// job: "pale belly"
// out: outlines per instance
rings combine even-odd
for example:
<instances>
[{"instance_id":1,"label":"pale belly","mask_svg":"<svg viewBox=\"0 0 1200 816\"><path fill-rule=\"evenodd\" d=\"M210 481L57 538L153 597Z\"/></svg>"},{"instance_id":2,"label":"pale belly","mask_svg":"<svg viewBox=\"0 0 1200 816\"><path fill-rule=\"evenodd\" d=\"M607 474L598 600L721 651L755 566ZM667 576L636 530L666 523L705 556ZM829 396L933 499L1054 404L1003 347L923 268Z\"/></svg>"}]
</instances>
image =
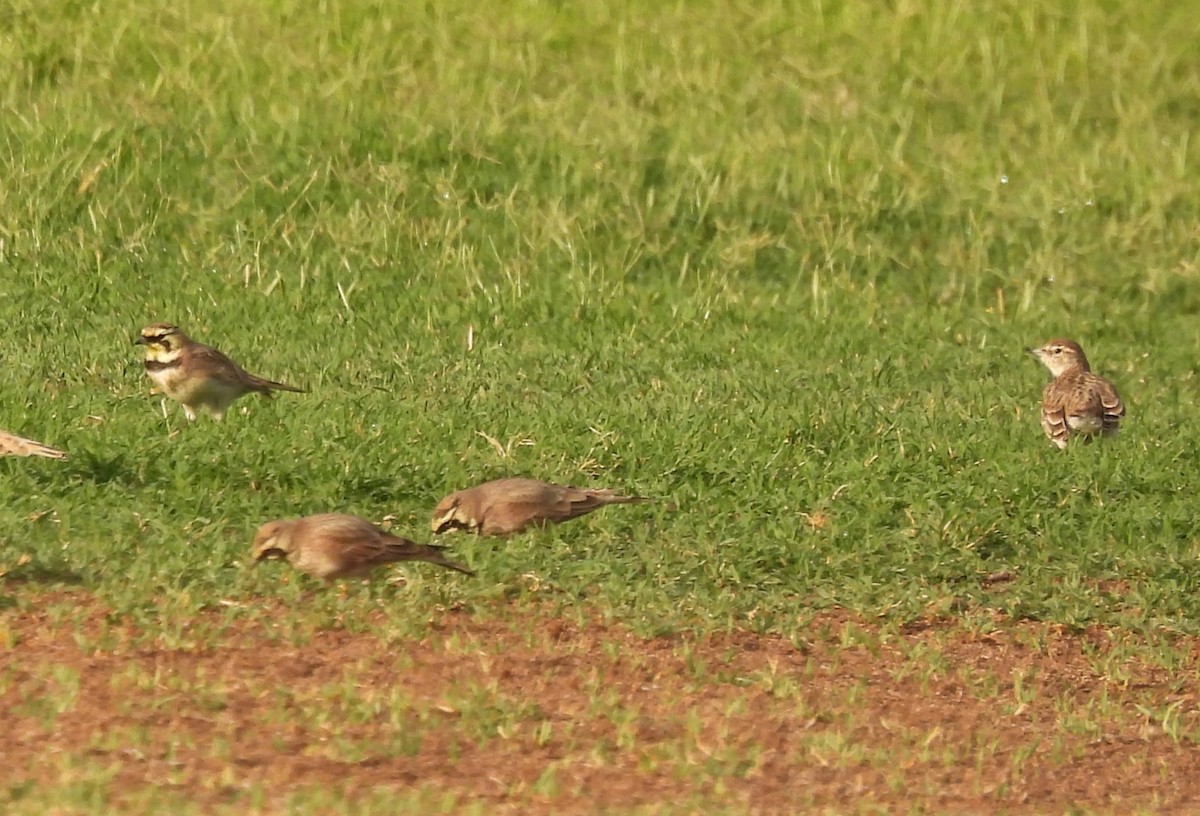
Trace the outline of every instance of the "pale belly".
<instances>
[{"instance_id":1,"label":"pale belly","mask_svg":"<svg viewBox=\"0 0 1200 816\"><path fill-rule=\"evenodd\" d=\"M232 402L245 393L245 389L238 384L214 379L190 378L185 375L177 368L168 368L163 370L147 372L154 383L170 398L183 404L189 411L189 415L196 409L206 410L218 416L224 413Z\"/></svg>"}]
</instances>

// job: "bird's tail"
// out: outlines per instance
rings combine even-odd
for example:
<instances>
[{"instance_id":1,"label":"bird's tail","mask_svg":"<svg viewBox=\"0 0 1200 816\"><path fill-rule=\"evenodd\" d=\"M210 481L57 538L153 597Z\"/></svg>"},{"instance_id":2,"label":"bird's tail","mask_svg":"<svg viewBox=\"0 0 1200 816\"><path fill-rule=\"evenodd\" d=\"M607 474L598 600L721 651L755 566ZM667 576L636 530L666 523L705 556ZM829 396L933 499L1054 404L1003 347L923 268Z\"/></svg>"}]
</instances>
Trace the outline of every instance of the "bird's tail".
<instances>
[{"instance_id":1,"label":"bird's tail","mask_svg":"<svg viewBox=\"0 0 1200 816\"><path fill-rule=\"evenodd\" d=\"M444 547L437 545L418 544L404 539L397 539L389 542L388 553L391 560L397 561L418 560L439 565L471 576L475 575L474 571L446 557L443 552Z\"/></svg>"},{"instance_id":2,"label":"bird's tail","mask_svg":"<svg viewBox=\"0 0 1200 816\"><path fill-rule=\"evenodd\" d=\"M608 504L641 503L655 501L653 497L620 494L610 489L595 489L586 491L589 497L594 499L598 506Z\"/></svg>"},{"instance_id":3,"label":"bird's tail","mask_svg":"<svg viewBox=\"0 0 1200 816\"><path fill-rule=\"evenodd\" d=\"M270 397L273 390L279 390L300 393L307 393L307 389L280 382L268 380L254 375L250 375L250 384L254 389L265 396Z\"/></svg>"},{"instance_id":4,"label":"bird's tail","mask_svg":"<svg viewBox=\"0 0 1200 816\"><path fill-rule=\"evenodd\" d=\"M453 570L458 571L469 576L475 576L474 571L465 566L446 557L442 552L442 548L435 545L424 545L429 554L425 557L428 561Z\"/></svg>"}]
</instances>

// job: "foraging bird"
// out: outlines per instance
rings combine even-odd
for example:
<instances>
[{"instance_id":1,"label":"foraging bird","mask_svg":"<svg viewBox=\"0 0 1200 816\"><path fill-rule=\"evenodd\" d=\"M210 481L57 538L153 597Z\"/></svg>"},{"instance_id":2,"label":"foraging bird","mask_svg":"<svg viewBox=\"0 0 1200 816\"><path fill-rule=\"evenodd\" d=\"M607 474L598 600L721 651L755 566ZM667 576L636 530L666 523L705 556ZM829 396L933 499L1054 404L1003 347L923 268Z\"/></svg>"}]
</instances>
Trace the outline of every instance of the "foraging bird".
<instances>
[{"instance_id":1,"label":"foraging bird","mask_svg":"<svg viewBox=\"0 0 1200 816\"><path fill-rule=\"evenodd\" d=\"M591 489L561 486L527 478L506 478L485 483L472 488L451 493L438 503L430 526L435 534L454 529L465 529L476 534L503 536L523 530L528 526L562 522L584 515L606 505L650 501L647 497L621 495L610 489Z\"/></svg>"},{"instance_id":2,"label":"foraging bird","mask_svg":"<svg viewBox=\"0 0 1200 816\"><path fill-rule=\"evenodd\" d=\"M21 457L36 456L57 459L65 459L69 457L65 452L55 449L32 440L26 439L0 430L0 455L23 456Z\"/></svg>"},{"instance_id":3,"label":"foraging bird","mask_svg":"<svg viewBox=\"0 0 1200 816\"><path fill-rule=\"evenodd\" d=\"M394 562L417 560L429 562L473 576L473 571L446 558L439 547L419 544L386 532L360 517L347 514L328 513L298 518L275 520L261 525L256 533L252 554L255 564L269 557L284 557L296 569L327 582L340 578L365 576L377 567Z\"/></svg>"},{"instance_id":4,"label":"foraging bird","mask_svg":"<svg viewBox=\"0 0 1200 816\"><path fill-rule=\"evenodd\" d=\"M1074 341L1067 339L1056 339L1036 349L1029 349L1050 371L1055 379L1044 388L1041 412L1042 426L1050 441L1061 449L1066 448L1069 437L1078 434L1089 440L1097 434L1107 437L1115 437L1125 413L1125 407L1115 387L1106 379L1091 372L1089 363L1081 347Z\"/></svg>"},{"instance_id":5,"label":"foraging bird","mask_svg":"<svg viewBox=\"0 0 1200 816\"><path fill-rule=\"evenodd\" d=\"M256 391L270 398L272 389L305 393L305 389L265 379L249 373L226 355L214 348L194 341L171 323L158 323L143 328L134 344L145 346L145 368L148 375L169 398L181 403L187 420L195 420L198 411L204 410L219 421L234 401L245 394Z\"/></svg>"}]
</instances>

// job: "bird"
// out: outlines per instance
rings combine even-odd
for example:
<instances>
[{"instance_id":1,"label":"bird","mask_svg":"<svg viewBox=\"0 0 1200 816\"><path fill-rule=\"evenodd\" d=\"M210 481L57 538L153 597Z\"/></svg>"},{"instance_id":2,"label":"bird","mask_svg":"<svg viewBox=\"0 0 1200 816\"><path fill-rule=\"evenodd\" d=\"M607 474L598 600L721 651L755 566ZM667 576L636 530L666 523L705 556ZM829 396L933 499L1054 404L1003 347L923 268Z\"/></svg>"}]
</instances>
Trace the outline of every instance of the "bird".
<instances>
[{"instance_id":1,"label":"bird","mask_svg":"<svg viewBox=\"0 0 1200 816\"><path fill-rule=\"evenodd\" d=\"M610 489L593 489L562 486L527 478L503 478L449 494L440 501L433 514L431 529L436 535L456 528L487 536L506 536L523 530L529 526L563 522L586 514L606 505L650 501L647 497L620 494Z\"/></svg>"},{"instance_id":2,"label":"bird","mask_svg":"<svg viewBox=\"0 0 1200 816\"><path fill-rule=\"evenodd\" d=\"M144 366L148 376L171 399L181 403L188 421L195 420L198 412L203 410L219 421L235 400L247 393L258 392L269 398L274 389L306 394L305 389L259 377L250 373L217 349L194 341L171 323L157 323L144 327L133 344L145 346Z\"/></svg>"},{"instance_id":3,"label":"bird","mask_svg":"<svg viewBox=\"0 0 1200 816\"><path fill-rule=\"evenodd\" d=\"M67 453L26 438L20 437L4 431L0 431L0 455L20 456L24 457L37 456L61 460L69 458Z\"/></svg>"},{"instance_id":4,"label":"bird","mask_svg":"<svg viewBox=\"0 0 1200 816\"><path fill-rule=\"evenodd\" d=\"M1040 347L1027 350L1046 366L1055 379L1044 388L1041 412L1042 427L1050 441L1060 449L1066 448L1070 437L1077 434L1089 440L1097 434L1107 437L1115 437L1125 413L1125 406L1115 387L1106 379L1092 372L1084 351L1077 342L1066 338L1053 340Z\"/></svg>"},{"instance_id":5,"label":"bird","mask_svg":"<svg viewBox=\"0 0 1200 816\"><path fill-rule=\"evenodd\" d=\"M379 566L400 561L425 561L473 576L472 570L445 557L440 546L419 544L385 531L368 521L355 515L340 513L327 513L296 518L273 520L258 527L251 556L255 565L266 559L276 557L286 558L293 567L327 583L340 578L363 577Z\"/></svg>"}]
</instances>

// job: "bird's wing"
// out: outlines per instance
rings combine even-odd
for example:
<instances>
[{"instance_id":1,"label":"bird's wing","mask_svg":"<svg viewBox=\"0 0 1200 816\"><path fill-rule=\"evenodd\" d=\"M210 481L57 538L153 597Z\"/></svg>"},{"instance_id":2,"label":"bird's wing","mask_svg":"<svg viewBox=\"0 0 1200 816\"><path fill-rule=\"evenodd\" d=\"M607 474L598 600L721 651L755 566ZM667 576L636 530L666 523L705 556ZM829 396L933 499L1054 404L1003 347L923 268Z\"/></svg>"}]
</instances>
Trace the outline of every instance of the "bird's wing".
<instances>
[{"instance_id":1,"label":"bird's wing","mask_svg":"<svg viewBox=\"0 0 1200 816\"><path fill-rule=\"evenodd\" d=\"M1065 443L1069 433L1067 423L1064 395L1059 383L1055 381L1048 385L1044 392L1041 412L1042 426L1047 436L1057 442Z\"/></svg>"},{"instance_id":2,"label":"bird's wing","mask_svg":"<svg viewBox=\"0 0 1200 816\"><path fill-rule=\"evenodd\" d=\"M249 385L253 377L229 357L215 348L203 344L195 343L188 347L187 354L189 358L188 362L200 373L202 371L204 375L230 381L237 381Z\"/></svg>"},{"instance_id":3,"label":"bird's wing","mask_svg":"<svg viewBox=\"0 0 1200 816\"><path fill-rule=\"evenodd\" d=\"M1102 426L1105 431L1112 431L1117 428L1125 414L1125 406L1115 387L1109 381L1097 376L1092 378L1092 388L1102 413Z\"/></svg>"}]
</instances>

